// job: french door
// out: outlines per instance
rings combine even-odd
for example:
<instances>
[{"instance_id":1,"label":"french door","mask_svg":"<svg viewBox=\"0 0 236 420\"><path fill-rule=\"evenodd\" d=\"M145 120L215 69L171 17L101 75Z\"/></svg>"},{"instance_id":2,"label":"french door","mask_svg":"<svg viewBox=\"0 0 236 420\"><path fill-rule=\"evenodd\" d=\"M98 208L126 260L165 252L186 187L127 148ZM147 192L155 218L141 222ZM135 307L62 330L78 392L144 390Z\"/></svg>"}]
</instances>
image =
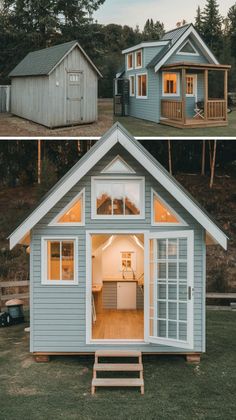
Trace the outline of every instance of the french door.
<instances>
[{"instance_id":1,"label":"french door","mask_svg":"<svg viewBox=\"0 0 236 420\"><path fill-rule=\"evenodd\" d=\"M149 324L148 341L152 343L161 344L176 347L193 349L193 279L194 275L193 264L193 231L185 231L177 232L151 233L149 237L149 289L148 318Z\"/></svg>"}]
</instances>

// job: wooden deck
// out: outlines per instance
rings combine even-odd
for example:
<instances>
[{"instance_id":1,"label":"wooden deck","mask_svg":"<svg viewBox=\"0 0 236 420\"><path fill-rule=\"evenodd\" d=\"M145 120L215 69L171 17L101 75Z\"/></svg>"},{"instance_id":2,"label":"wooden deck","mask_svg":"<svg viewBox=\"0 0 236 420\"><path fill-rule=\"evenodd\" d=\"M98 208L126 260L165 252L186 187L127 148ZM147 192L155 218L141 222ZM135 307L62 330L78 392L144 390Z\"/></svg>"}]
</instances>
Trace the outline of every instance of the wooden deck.
<instances>
[{"instance_id":1,"label":"wooden deck","mask_svg":"<svg viewBox=\"0 0 236 420\"><path fill-rule=\"evenodd\" d=\"M144 319L143 310L115 310L103 309L102 312L97 313L97 319L95 323L93 323L92 330L92 339L137 339L144 340Z\"/></svg>"},{"instance_id":2,"label":"wooden deck","mask_svg":"<svg viewBox=\"0 0 236 420\"><path fill-rule=\"evenodd\" d=\"M193 128L218 127L227 126L228 122L225 120L214 120L190 118L187 118L184 124L182 120L160 119L160 124L184 129L185 128Z\"/></svg>"}]
</instances>

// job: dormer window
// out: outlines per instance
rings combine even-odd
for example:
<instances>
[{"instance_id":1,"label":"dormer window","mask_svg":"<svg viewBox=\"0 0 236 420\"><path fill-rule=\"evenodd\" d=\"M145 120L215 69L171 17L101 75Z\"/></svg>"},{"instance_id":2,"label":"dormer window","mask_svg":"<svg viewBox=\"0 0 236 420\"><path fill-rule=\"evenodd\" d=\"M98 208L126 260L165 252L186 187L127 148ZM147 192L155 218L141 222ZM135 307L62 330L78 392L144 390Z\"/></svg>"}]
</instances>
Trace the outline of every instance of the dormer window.
<instances>
[{"instance_id":1,"label":"dormer window","mask_svg":"<svg viewBox=\"0 0 236 420\"><path fill-rule=\"evenodd\" d=\"M142 50L138 50L140 51L136 51L135 56L135 68L141 68L142 66Z\"/></svg>"},{"instance_id":2,"label":"dormer window","mask_svg":"<svg viewBox=\"0 0 236 420\"><path fill-rule=\"evenodd\" d=\"M127 69L129 70L133 69L133 53L131 53L127 55Z\"/></svg>"},{"instance_id":3,"label":"dormer window","mask_svg":"<svg viewBox=\"0 0 236 420\"><path fill-rule=\"evenodd\" d=\"M121 218L144 218L144 178L138 177L92 177L92 218L112 218L116 219Z\"/></svg>"}]
</instances>

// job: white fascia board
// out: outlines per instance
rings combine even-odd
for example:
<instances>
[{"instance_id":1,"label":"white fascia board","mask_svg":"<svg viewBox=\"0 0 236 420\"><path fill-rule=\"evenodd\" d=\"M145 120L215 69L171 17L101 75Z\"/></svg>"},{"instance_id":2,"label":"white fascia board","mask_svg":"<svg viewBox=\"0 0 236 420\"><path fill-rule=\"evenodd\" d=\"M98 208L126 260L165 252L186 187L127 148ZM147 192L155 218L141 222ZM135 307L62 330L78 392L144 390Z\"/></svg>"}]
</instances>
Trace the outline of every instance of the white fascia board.
<instances>
[{"instance_id":1,"label":"white fascia board","mask_svg":"<svg viewBox=\"0 0 236 420\"><path fill-rule=\"evenodd\" d=\"M227 248L227 237L207 216L172 180L166 176L166 174L162 171L146 156L142 152L138 147L134 147L133 143L129 141L123 133L119 131L119 141L123 147L127 148L126 149L151 175L167 189L183 207L187 210L222 247L226 250Z\"/></svg>"},{"instance_id":2,"label":"white fascia board","mask_svg":"<svg viewBox=\"0 0 236 420\"><path fill-rule=\"evenodd\" d=\"M97 163L118 141L117 130L115 130L101 145L92 156L79 167L77 171L73 172L56 190L47 198L41 204L9 237L10 241L10 249L12 249L16 244L20 242L23 237L34 227L61 198Z\"/></svg>"},{"instance_id":3,"label":"white fascia board","mask_svg":"<svg viewBox=\"0 0 236 420\"><path fill-rule=\"evenodd\" d=\"M48 74L49 75L54 71L57 66L58 68L58 66L71 51L77 46L81 52L82 53L93 68L98 74L102 79L103 77L101 73L95 65L90 58L83 49L77 41L70 49L70 50L66 52L66 53L57 63L50 71Z\"/></svg>"},{"instance_id":4,"label":"white fascia board","mask_svg":"<svg viewBox=\"0 0 236 420\"><path fill-rule=\"evenodd\" d=\"M177 42L173 44L173 45L162 59L155 67L155 72L156 72L162 67L175 51L179 49L181 45L187 37L192 33L200 45L204 53L208 55L209 57L213 62L213 64L219 64L219 63L213 54L206 45L195 29L194 29L191 25L188 30L181 36Z\"/></svg>"},{"instance_id":5,"label":"white fascia board","mask_svg":"<svg viewBox=\"0 0 236 420\"><path fill-rule=\"evenodd\" d=\"M142 48L151 47L164 46L168 44L170 42L168 41L155 41L153 42L141 43L129 48L122 50L122 54L124 54L129 53Z\"/></svg>"}]
</instances>

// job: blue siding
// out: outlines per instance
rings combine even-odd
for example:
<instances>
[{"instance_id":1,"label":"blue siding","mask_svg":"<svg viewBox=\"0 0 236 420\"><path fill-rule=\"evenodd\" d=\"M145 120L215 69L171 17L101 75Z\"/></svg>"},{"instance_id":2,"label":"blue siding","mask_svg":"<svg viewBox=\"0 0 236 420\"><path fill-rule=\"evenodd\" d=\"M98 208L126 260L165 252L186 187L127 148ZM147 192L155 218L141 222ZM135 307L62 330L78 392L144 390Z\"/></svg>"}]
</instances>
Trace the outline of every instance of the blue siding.
<instances>
[{"instance_id":1,"label":"blue siding","mask_svg":"<svg viewBox=\"0 0 236 420\"><path fill-rule=\"evenodd\" d=\"M86 259L86 248L85 239L86 229L104 229L104 221L91 220L91 175L98 175L105 166L119 153L134 169L137 175L145 176L145 219L139 221L128 220L106 221L106 229L144 229L154 231L166 230L166 228L151 227L151 188L154 188L167 203L176 210L189 225L186 229L194 230L194 351L202 351L203 347L202 327L204 323L203 317L204 303L202 298L204 277L203 267L204 257L204 230L168 192L132 157L120 145L116 145L80 182L71 189L35 227L32 231L31 244L31 289L32 293L31 312L31 351L58 352L92 352L99 348L104 348L104 345L86 345ZM57 235L74 235L78 236L78 262L79 284L71 286L46 286L41 284L41 236L46 235ZM47 225L62 208L70 202L80 190L85 187L86 198L85 209L86 226L68 227L53 227ZM165 346L148 344L128 346L130 348L138 348L145 352L186 352L186 350ZM115 346L110 345L105 348L113 348ZM171 230L179 230L172 226ZM115 348L125 348L120 345Z\"/></svg>"}]
</instances>

